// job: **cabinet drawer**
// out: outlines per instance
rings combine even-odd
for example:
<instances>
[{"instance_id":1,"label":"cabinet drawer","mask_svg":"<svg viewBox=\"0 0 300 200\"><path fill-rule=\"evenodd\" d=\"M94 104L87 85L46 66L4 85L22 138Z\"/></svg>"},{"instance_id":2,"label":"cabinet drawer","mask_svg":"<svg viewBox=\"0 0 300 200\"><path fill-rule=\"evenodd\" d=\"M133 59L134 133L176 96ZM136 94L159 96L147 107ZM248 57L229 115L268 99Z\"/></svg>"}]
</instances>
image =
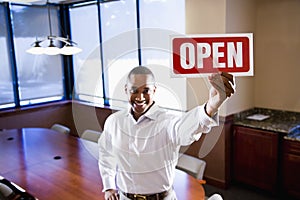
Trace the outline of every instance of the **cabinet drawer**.
<instances>
[{"instance_id":1,"label":"cabinet drawer","mask_svg":"<svg viewBox=\"0 0 300 200\"><path fill-rule=\"evenodd\" d=\"M285 138L283 141L283 152L286 153L291 153L293 154L300 155L300 141L287 139Z\"/></svg>"}]
</instances>

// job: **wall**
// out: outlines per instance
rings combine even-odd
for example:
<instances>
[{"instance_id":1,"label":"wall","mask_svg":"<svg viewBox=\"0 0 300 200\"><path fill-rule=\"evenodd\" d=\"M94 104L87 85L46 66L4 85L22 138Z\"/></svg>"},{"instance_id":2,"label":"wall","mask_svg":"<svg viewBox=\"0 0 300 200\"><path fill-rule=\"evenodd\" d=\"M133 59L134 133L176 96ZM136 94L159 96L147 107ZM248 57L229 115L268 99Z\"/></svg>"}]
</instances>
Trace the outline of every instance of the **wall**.
<instances>
[{"instance_id":1,"label":"wall","mask_svg":"<svg viewBox=\"0 0 300 200\"><path fill-rule=\"evenodd\" d=\"M186 0L186 33L189 34L217 33L225 33L225 18L224 20L225 12L225 0L216 0L212 1L202 0ZM194 107L199 104L202 104L207 101L208 97L209 87L206 78L187 78L187 97L188 95L187 104L187 108L190 109Z\"/></svg>"},{"instance_id":2,"label":"wall","mask_svg":"<svg viewBox=\"0 0 300 200\"><path fill-rule=\"evenodd\" d=\"M224 0L209 1L205 0L186 0L186 33L189 34L218 33L225 33L225 9L226 1ZM203 135L200 141L196 142L188 149L187 153L194 156L199 157L206 161L206 169L204 173L204 178L207 182L211 184L218 185L224 184L225 180L225 172L224 174L225 165L223 152L224 146L224 134L218 129L213 129L210 134ZM207 82L206 78L202 78L187 78L188 83L187 96L190 97L196 96L196 99L192 98L188 98L188 108L191 108L199 104L206 102L208 98L209 86ZM211 139L216 139L214 148L210 151L209 155L203 157L198 155L202 146L205 145L207 140L209 141ZM211 156L218 160L216 163L214 159L211 159ZM219 167L215 168L215 167L217 162Z\"/></svg>"},{"instance_id":3,"label":"wall","mask_svg":"<svg viewBox=\"0 0 300 200\"><path fill-rule=\"evenodd\" d=\"M299 53L300 53L300 0L258 0L257 5L255 49L255 68L256 73L255 80L255 106L260 107L293 111L300 112L300 91L299 87L300 65Z\"/></svg>"},{"instance_id":4,"label":"wall","mask_svg":"<svg viewBox=\"0 0 300 200\"><path fill-rule=\"evenodd\" d=\"M226 33L253 33L254 43L256 39L255 27L256 9L256 5L255 0L226 0ZM236 80L236 92L234 96L227 103L226 116L232 114L251 108L255 106L254 101L254 78L257 75L256 72L255 56L254 59L254 77L237 77ZM254 53L256 50L254 44Z\"/></svg>"},{"instance_id":5,"label":"wall","mask_svg":"<svg viewBox=\"0 0 300 200\"><path fill-rule=\"evenodd\" d=\"M236 94L225 103L223 105L220 110L220 116L227 116L224 120L220 122L220 126L212 129L212 131L199 141L192 145L187 152L189 154L200 157L199 154L208 143L212 143L215 144L208 154L201 158L206 161L207 165L204 176L208 183L221 187L226 188L230 180L230 154L231 114L254 107L254 77L236 77ZM202 0L186 0L186 28L187 34L218 33L253 33L255 28L255 1L251 0L216 0L212 1ZM190 78L188 81L188 88L187 93L188 97L192 97L195 93L197 99L193 98L188 99L188 108L191 108L198 104L204 103L208 98L208 90L209 86L205 78Z\"/></svg>"},{"instance_id":6,"label":"wall","mask_svg":"<svg viewBox=\"0 0 300 200\"><path fill-rule=\"evenodd\" d=\"M186 30L187 34L223 33L254 33L255 13L255 0L216 0L212 1L202 0L186 0ZM220 115L225 116L254 107L254 86L253 77L236 77L236 94L223 105L220 110ZM188 99L188 107L189 109L197 105L205 102L208 98L208 93L209 85L206 80L206 78L188 78L188 89L187 93L188 97L192 96L195 94L197 98Z\"/></svg>"}]
</instances>

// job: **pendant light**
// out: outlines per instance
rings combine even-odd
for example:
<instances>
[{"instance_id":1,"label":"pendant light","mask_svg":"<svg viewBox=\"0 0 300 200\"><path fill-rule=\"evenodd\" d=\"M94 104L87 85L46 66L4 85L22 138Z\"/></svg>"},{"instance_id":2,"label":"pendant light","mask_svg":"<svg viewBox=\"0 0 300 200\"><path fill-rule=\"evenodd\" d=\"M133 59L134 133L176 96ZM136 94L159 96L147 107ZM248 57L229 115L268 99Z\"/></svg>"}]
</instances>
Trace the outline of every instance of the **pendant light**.
<instances>
[{"instance_id":1,"label":"pendant light","mask_svg":"<svg viewBox=\"0 0 300 200\"><path fill-rule=\"evenodd\" d=\"M51 19L50 10L49 0L47 0L48 18L49 27L50 35L45 38L40 40L36 39L36 40L26 52L32 54L39 55L43 54L50 55L56 55L60 54L67 55L73 55L78 53L82 51L82 49L78 48L76 43L72 41L67 36L66 38L62 37L54 36L52 33ZM48 40L49 46L45 48L41 46L41 43L43 43ZM55 44L55 43L59 42L63 43L63 47L62 48L58 48Z\"/></svg>"}]
</instances>

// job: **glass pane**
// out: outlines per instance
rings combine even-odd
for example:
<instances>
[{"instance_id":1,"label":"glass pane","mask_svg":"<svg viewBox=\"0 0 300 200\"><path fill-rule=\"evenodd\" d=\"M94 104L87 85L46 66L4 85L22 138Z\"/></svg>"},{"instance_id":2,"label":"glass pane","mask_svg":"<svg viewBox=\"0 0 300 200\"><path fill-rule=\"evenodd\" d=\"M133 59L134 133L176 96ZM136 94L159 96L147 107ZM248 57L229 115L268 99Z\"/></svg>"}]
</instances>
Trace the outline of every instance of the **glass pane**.
<instances>
[{"instance_id":1,"label":"glass pane","mask_svg":"<svg viewBox=\"0 0 300 200\"><path fill-rule=\"evenodd\" d=\"M158 87L155 97L158 104L164 107L182 110L186 110L186 80L183 78L170 78L170 60L171 56L170 37L172 35L181 35L185 33L185 0L140 0L140 20L141 34L142 64L151 68L156 76Z\"/></svg>"},{"instance_id":2,"label":"glass pane","mask_svg":"<svg viewBox=\"0 0 300 200\"><path fill-rule=\"evenodd\" d=\"M106 90L107 97L110 99L110 105L122 107L127 106L127 96L125 95L124 88L127 74L133 67L138 66L138 50L137 27L136 4L136 0L122 0L120 1L110 2L101 4L101 27L103 43L103 61L105 70L104 73L107 81Z\"/></svg>"},{"instance_id":3,"label":"glass pane","mask_svg":"<svg viewBox=\"0 0 300 200\"><path fill-rule=\"evenodd\" d=\"M75 87L75 95L78 99L91 102L103 104L102 70L101 65L99 33L98 13L97 9L97 5L88 5L90 6L76 7L70 9L71 29L72 40L76 42L83 51L73 56Z\"/></svg>"},{"instance_id":4,"label":"glass pane","mask_svg":"<svg viewBox=\"0 0 300 200\"><path fill-rule=\"evenodd\" d=\"M3 108L15 106L14 101L13 86L12 81L11 70L11 66L9 62L9 59L7 43L7 27L5 19L5 13L4 11L5 9L3 5L0 5L0 61L1 59L0 66L1 71L0 76L0 108Z\"/></svg>"},{"instance_id":5,"label":"glass pane","mask_svg":"<svg viewBox=\"0 0 300 200\"><path fill-rule=\"evenodd\" d=\"M48 20L48 12L46 7L32 7L17 5L11 5L12 17L12 21L14 32L14 40L16 55L17 70L19 82L20 104L24 105L62 99L63 97L63 89L62 60L61 55L33 55L25 52L36 39L44 39L50 34L50 30ZM59 26L58 22L59 16L58 8L51 6L51 26L53 35L59 36ZM49 45L48 41L42 42L42 46L47 46ZM58 46L60 44L54 43Z\"/></svg>"}]
</instances>

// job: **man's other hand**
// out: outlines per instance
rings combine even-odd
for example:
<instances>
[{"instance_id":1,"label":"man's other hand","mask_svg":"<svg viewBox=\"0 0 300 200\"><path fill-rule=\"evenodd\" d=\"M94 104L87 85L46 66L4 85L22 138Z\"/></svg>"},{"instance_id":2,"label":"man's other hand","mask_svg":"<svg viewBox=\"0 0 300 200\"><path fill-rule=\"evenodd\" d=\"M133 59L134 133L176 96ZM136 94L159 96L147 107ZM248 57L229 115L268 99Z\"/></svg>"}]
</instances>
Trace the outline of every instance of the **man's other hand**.
<instances>
[{"instance_id":1,"label":"man's other hand","mask_svg":"<svg viewBox=\"0 0 300 200\"><path fill-rule=\"evenodd\" d=\"M119 198L118 191L113 189L109 189L105 191L105 200L119 200Z\"/></svg>"}]
</instances>

